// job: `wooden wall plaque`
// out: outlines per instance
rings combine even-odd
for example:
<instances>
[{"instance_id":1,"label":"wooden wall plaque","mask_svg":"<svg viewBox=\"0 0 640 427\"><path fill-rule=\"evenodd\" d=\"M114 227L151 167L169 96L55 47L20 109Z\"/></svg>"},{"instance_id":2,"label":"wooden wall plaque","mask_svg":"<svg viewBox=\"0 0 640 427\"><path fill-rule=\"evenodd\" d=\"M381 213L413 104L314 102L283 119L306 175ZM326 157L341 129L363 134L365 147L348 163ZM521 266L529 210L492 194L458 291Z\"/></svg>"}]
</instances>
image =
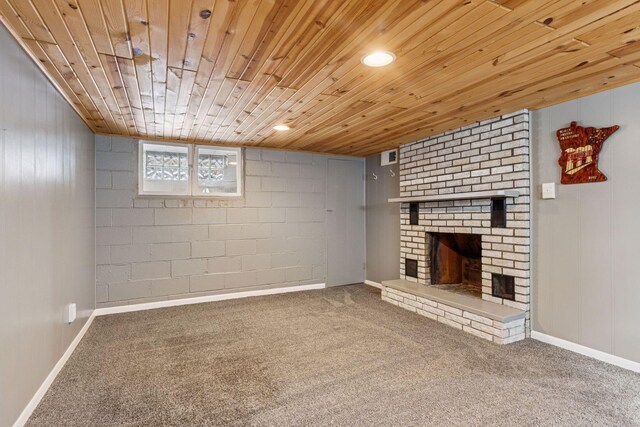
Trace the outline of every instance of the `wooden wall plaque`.
<instances>
[{"instance_id":1,"label":"wooden wall plaque","mask_svg":"<svg viewBox=\"0 0 640 427\"><path fill-rule=\"evenodd\" d=\"M598 169L598 157L604 143L608 137L618 130L620 126L614 126L606 128L598 128L577 126L577 122L572 122L570 127L561 129L557 131L557 136L561 147L562 153L558 162L562 168L561 184L572 184L607 181L607 177Z\"/></svg>"}]
</instances>

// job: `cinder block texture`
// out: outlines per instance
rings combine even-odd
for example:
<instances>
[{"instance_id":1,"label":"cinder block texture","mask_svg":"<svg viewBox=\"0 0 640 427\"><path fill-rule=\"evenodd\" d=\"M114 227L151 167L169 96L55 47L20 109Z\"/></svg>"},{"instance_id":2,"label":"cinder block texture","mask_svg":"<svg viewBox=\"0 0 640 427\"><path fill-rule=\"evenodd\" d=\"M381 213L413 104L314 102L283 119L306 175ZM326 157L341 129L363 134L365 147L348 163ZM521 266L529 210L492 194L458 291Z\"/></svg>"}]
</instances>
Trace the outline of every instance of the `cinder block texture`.
<instances>
[{"instance_id":1,"label":"cinder block texture","mask_svg":"<svg viewBox=\"0 0 640 427\"><path fill-rule=\"evenodd\" d=\"M400 197L424 196L506 189L518 190L520 197L507 199L507 228L491 228L491 200L485 199L419 203L419 225L411 225L409 219L409 203L403 203L401 207L401 233L400 278L428 285L431 281L428 258L430 247L429 232L478 234L482 236L482 261L483 299L517 308L526 312L526 333L529 334L530 288L530 149L529 112L524 110L501 116L400 147ZM491 291L492 273L515 276L515 301L493 297ZM406 259L418 260L418 278L406 277L404 269Z\"/></svg>"},{"instance_id":2,"label":"cinder block texture","mask_svg":"<svg viewBox=\"0 0 640 427\"><path fill-rule=\"evenodd\" d=\"M137 195L137 141L133 139L99 136L100 143L96 144L97 256L97 291L99 307L154 301L161 299L271 287L280 287L322 282L326 281L326 220L325 215L327 156L314 154L254 149L245 150L244 196L240 198L214 199L145 197Z\"/></svg>"}]
</instances>

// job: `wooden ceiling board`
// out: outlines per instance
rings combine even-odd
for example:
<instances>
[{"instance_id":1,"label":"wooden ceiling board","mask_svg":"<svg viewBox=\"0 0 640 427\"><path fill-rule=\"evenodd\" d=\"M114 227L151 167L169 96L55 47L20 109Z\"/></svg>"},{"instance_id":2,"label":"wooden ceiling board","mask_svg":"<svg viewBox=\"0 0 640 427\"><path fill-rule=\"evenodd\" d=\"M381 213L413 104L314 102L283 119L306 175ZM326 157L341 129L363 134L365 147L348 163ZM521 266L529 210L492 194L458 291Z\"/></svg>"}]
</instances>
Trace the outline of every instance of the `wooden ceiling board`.
<instances>
[{"instance_id":1,"label":"wooden ceiling board","mask_svg":"<svg viewBox=\"0 0 640 427\"><path fill-rule=\"evenodd\" d=\"M94 132L161 140L286 149L364 156L521 108L535 109L640 80L640 1L624 0L267 0L0 0L0 18ZM392 65L377 70L361 64L362 55L377 49L392 50L398 57ZM292 128L287 132L275 132L271 127L282 122Z\"/></svg>"}]
</instances>

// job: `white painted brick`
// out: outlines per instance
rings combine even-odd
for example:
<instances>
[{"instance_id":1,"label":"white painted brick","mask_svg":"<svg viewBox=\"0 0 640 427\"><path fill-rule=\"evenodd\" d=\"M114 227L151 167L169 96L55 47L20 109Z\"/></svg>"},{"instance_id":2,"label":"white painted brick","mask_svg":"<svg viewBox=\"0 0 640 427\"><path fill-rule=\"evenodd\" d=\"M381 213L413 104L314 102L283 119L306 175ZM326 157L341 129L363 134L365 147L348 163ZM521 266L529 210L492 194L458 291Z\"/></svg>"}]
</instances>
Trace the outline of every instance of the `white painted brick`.
<instances>
[{"instance_id":1,"label":"white painted brick","mask_svg":"<svg viewBox=\"0 0 640 427\"><path fill-rule=\"evenodd\" d=\"M416 309L416 313L420 315L436 321L438 320L438 315L432 313L418 308Z\"/></svg>"},{"instance_id":2,"label":"white painted brick","mask_svg":"<svg viewBox=\"0 0 640 427\"><path fill-rule=\"evenodd\" d=\"M171 276L175 277L196 275L200 275L208 272L207 267L208 262L207 259L186 259L184 260L175 260L171 261Z\"/></svg>"},{"instance_id":3,"label":"white painted brick","mask_svg":"<svg viewBox=\"0 0 640 427\"><path fill-rule=\"evenodd\" d=\"M471 325L471 320L468 319L461 316L457 316L457 315L446 312L444 317L446 318L462 325Z\"/></svg>"},{"instance_id":4,"label":"white painted brick","mask_svg":"<svg viewBox=\"0 0 640 427\"><path fill-rule=\"evenodd\" d=\"M468 325L464 325L466 326L463 326L463 331L467 332L485 340L493 341L493 335L483 332Z\"/></svg>"},{"instance_id":5,"label":"white painted brick","mask_svg":"<svg viewBox=\"0 0 640 427\"><path fill-rule=\"evenodd\" d=\"M428 305L423 304L423 306L422 310L437 316L441 316L444 317L445 315L445 311L439 308L438 308Z\"/></svg>"},{"instance_id":6,"label":"white painted brick","mask_svg":"<svg viewBox=\"0 0 640 427\"><path fill-rule=\"evenodd\" d=\"M499 344L508 344L516 342L525 339L525 334L521 334L519 335L511 336L504 338L495 337L493 341Z\"/></svg>"},{"instance_id":7,"label":"white painted brick","mask_svg":"<svg viewBox=\"0 0 640 427\"><path fill-rule=\"evenodd\" d=\"M485 317L481 316L465 311L462 316L473 321L488 325L489 326L493 326L493 320Z\"/></svg>"},{"instance_id":8,"label":"white painted brick","mask_svg":"<svg viewBox=\"0 0 640 427\"><path fill-rule=\"evenodd\" d=\"M471 326L475 329L479 330L497 337L503 337L508 335L508 331L493 327L488 325L484 323L472 321Z\"/></svg>"},{"instance_id":9,"label":"white painted brick","mask_svg":"<svg viewBox=\"0 0 640 427\"><path fill-rule=\"evenodd\" d=\"M412 312L417 312L417 308L407 304L403 302L399 302L398 305L400 307Z\"/></svg>"},{"instance_id":10,"label":"white painted brick","mask_svg":"<svg viewBox=\"0 0 640 427\"><path fill-rule=\"evenodd\" d=\"M446 305L447 304L438 303L438 308L446 312L453 314L457 316L462 316L463 313L462 310Z\"/></svg>"},{"instance_id":11,"label":"white painted brick","mask_svg":"<svg viewBox=\"0 0 640 427\"><path fill-rule=\"evenodd\" d=\"M386 302L390 303L397 306L399 305L399 301L392 299L386 296L383 296L382 299Z\"/></svg>"},{"instance_id":12,"label":"white painted brick","mask_svg":"<svg viewBox=\"0 0 640 427\"><path fill-rule=\"evenodd\" d=\"M460 324L450 319L444 317L440 317L440 315L437 320L440 322L457 329L462 330L463 325Z\"/></svg>"},{"instance_id":13,"label":"white painted brick","mask_svg":"<svg viewBox=\"0 0 640 427\"><path fill-rule=\"evenodd\" d=\"M404 303L408 305L413 307L422 309L424 305L416 300L415 301L415 296L414 299L405 298L403 300Z\"/></svg>"},{"instance_id":14,"label":"white painted brick","mask_svg":"<svg viewBox=\"0 0 640 427\"><path fill-rule=\"evenodd\" d=\"M425 305L427 305L431 307L437 307L437 302L435 302L425 298L417 296L416 299L419 302Z\"/></svg>"}]
</instances>

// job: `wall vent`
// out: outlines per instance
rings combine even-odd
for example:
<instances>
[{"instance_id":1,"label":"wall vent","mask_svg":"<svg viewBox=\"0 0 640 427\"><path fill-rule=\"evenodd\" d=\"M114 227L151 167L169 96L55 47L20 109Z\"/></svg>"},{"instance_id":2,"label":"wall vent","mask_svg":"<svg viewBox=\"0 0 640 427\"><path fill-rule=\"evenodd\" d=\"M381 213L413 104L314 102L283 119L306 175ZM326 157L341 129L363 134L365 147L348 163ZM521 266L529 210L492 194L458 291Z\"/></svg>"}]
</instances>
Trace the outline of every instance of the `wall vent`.
<instances>
[{"instance_id":1,"label":"wall vent","mask_svg":"<svg viewBox=\"0 0 640 427\"><path fill-rule=\"evenodd\" d=\"M393 164L396 164L398 161L398 149L394 149L392 150L385 151L381 153L381 166L385 166Z\"/></svg>"},{"instance_id":2,"label":"wall vent","mask_svg":"<svg viewBox=\"0 0 640 427\"><path fill-rule=\"evenodd\" d=\"M405 257L405 276L415 278L419 277L418 276L418 262L417 260L407 259Z\"/></svg>"},{"instance_id":3,"label":"wall vent","mask_svg":"<svg viewBox=\"0 0 640 427\"><path fill-rule=\"evenodd\" d=\"M410 213L409 217L409 221L410 225L419 225L419 203L410 203L409 207L410 207L409 213Z\"/></svg>"},{"instance_id":4,"label":"wall vent","mask_svg":"<svg viewBox=\"0 0 640 427\"><path fill-rule=\"evenodd\" d=\"M510 300L515 301L515 281L513 276L510 276L499 274L492 273L492 295L496 297Z\"/></svg>"},{"instance_id":5,"label":"wall vent","mask_svg":"<svg viewBox=\"0 0 640 427\"><path fill-rule=\"evenodd\" d=\"M506 203L506 198L491 198L491 227L496 228L506 228L507 224L507 219L506 212L507 214Z\"/></svg>"}]
</instances>

